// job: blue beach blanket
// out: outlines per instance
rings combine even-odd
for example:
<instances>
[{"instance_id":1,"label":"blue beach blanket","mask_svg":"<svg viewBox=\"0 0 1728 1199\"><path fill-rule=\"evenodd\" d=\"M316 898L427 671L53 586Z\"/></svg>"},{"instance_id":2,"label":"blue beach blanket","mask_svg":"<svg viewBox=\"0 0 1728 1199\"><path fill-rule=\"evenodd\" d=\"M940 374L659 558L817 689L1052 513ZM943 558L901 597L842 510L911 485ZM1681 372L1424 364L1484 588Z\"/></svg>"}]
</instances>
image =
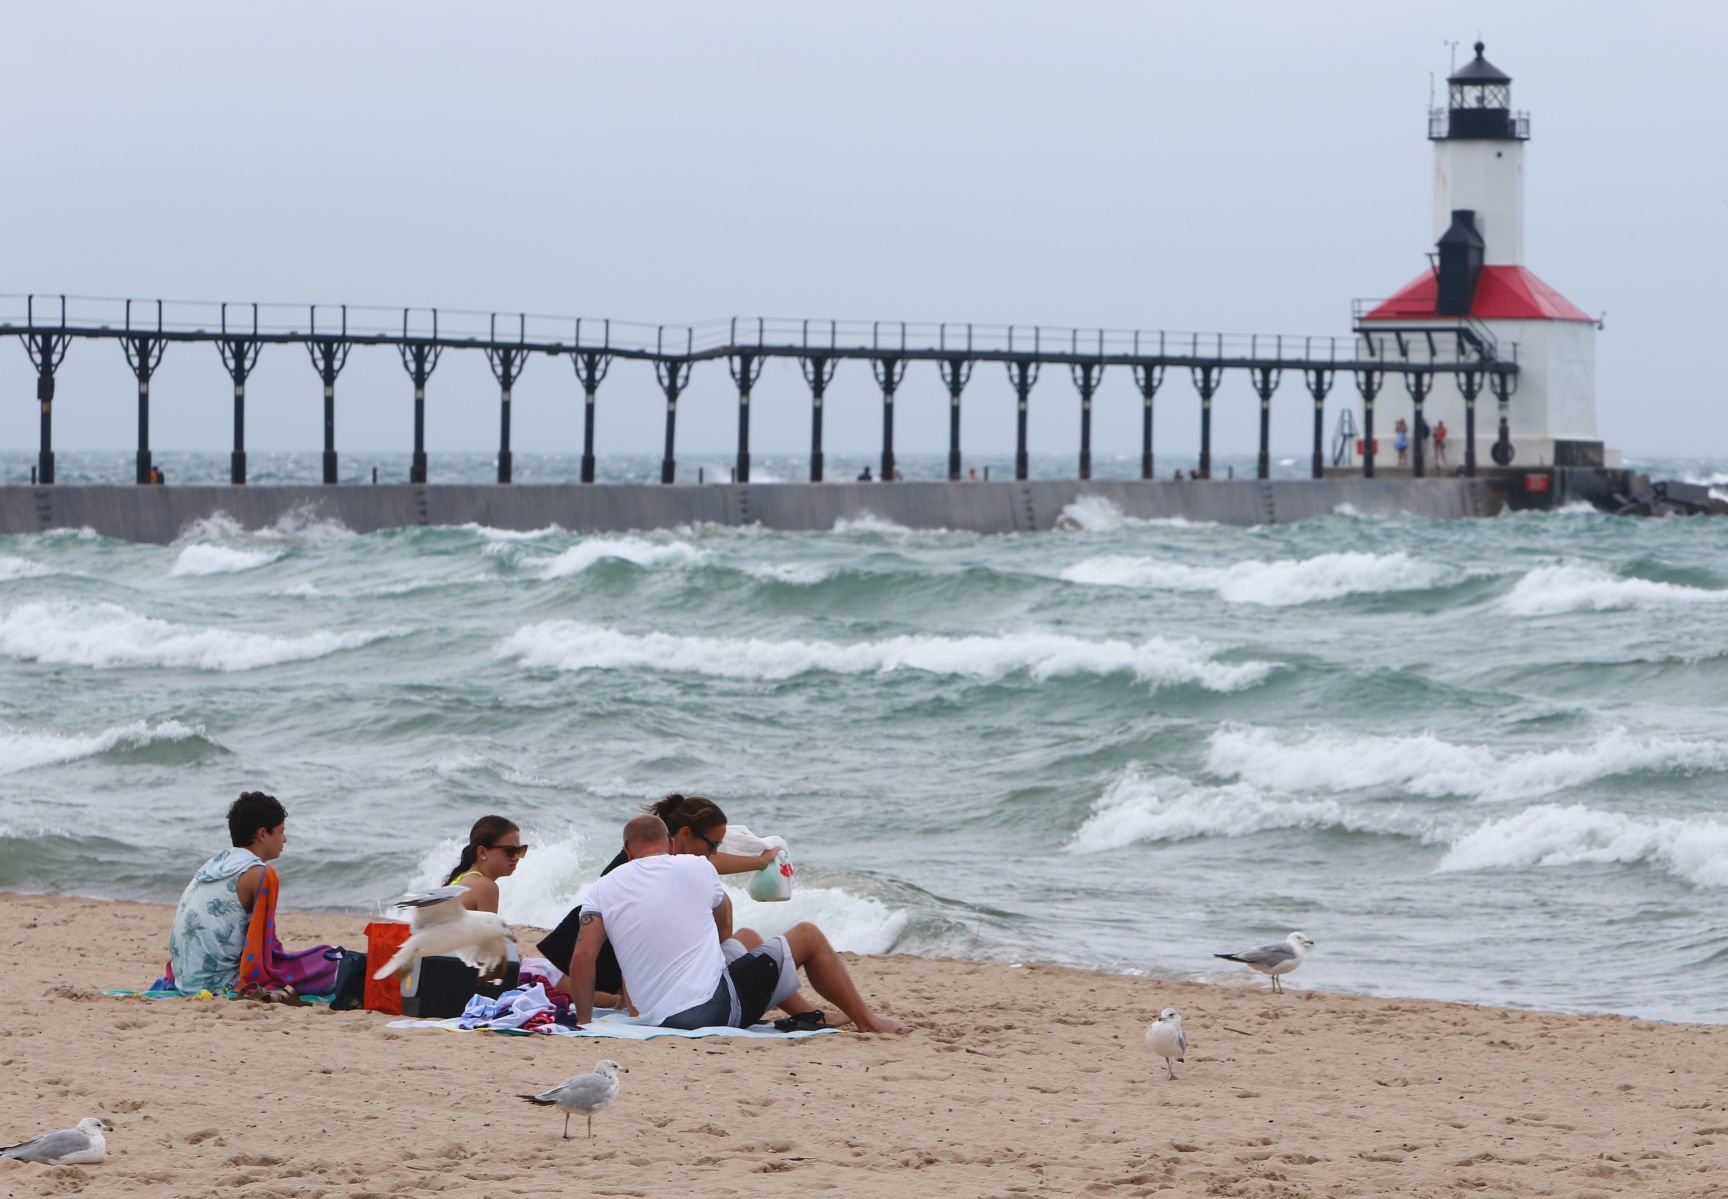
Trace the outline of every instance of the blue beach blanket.
<instances>
[{"instance_id":1,"label":"blue beach blanket","mask_svg":"<svg viewBox=\"0 0 1728 1199\"><path fill-rule=\"evenodd\" d=\"M838 1033L836 1028L781 1032L769 1024L760 1024L748 1029L718 1026L687 1030L643 1024L620 1010L600 1013L587 1025L578 1030L555 1024L525 1032L513 1029L485 1029L463 1030L461 1016L442 1019L402 1019L389 1022L388 1028L428 1028L455 1031L491 1031L507 1035L526 1036L540 1035L641 1040L663 1037L699 1038L720 1036L765 1039L796 1039Z\"/></svg>"}]
</instances>

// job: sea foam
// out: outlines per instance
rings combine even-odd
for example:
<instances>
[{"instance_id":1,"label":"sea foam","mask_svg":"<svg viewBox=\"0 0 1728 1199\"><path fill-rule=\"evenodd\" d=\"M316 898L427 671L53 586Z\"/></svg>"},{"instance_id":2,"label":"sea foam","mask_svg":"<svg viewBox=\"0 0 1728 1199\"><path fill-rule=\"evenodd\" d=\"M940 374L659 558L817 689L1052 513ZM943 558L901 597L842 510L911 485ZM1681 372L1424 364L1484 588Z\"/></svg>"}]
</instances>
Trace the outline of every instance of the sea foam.
<instances>
[{"instance_id":1,"label":"sea foam","mask_svg":"<svg viewBox=\"0 0 1728 1199\"><path fill-rule=\"evenodd\" d=\"M1061 572L1061 578L1072 583L1172 591L1211 592L1230 603L1278 607L1299 605L1359 594L1388 593L1431 588L1457 577L1449 568L1413 559L1403 551L1384 555L1345 550L1304 559L1243 561L1220 567L1197 567L1145 557L1108 555L1085 559Z\"/></svg>"},{"instance_id":2,"label":"sea foam","mask_svg":"<svg viewBox=\"0 0 1728 1199\"><path fill-rule=\"evenodd\" d=\"M1573 563L1538 567L1523 577L1501 601L1503 609L1518 616L1544 616L1580 612L1632 609L1654 609L1703 604L1710 605L1728 602L1728 590L1716 590L1642 579L1616 577L1597 567Z\"/></svg>"},{"instance_id":3,"label":"sea foam","mask_svg":"<svg viewBox=\"0 0 1728 1199\"><path fill-rule=\"evenodd\" d=\"M194 577L238 573L267 565L283 556L280 551L249 550L214 545L194 544L183 549L170 570L170 575L178 577Z\"/></svg>"},{"instance_id":4,"label":"sea foam","mask_svg":"<svg viewBox=\"0 0 1728 1199\"><path fill-rule=\"evenodd\" d=\"M1196 684L1215 691L1234 691L1260 683L1274 667L1266 662L1222 663L1201 643L1153 638L1137 644L1121 640L1093 641L1062 634L1035 632L989 636L904 636L852 643L715 638L654 633L637 635L565 620L527 625L502 641L496 652L500 658L516 658L529 668L639 670L757 680L783 680L810 673L883 674L907 670L990 681L1023 671L1036 680L1070 676L1127 674L1152 685Z\"/></svg>"},{"instance_id":5,"label":"sea foam","mask_svg":"<svg viewBox=\"0 0 1728 1199\"><path fill-rule=\"evenodd\" d=\"M152 725L141 720L106 729L94 735L70 736L0 727L0 775L16 773L45 765L61 764L102 754L121 745L142 746L150 743L179 741L202 736L202 729L171 720Z\"/></svg>"},{"instance_id":6,"label":"sea foam","mask_svg":"<svg viewBox=\"0 0 1728 1199\"><path fill-rule=\"evenodd\" d=\"M1457 797L1484 800L1500 800L1543 795L1630 773L1670 771L1728 771L1728 747L1709 741L1665 735L1639 737L1615 728L1582 745L1522 753L1496 752L1485 747L1450 743L1429 733L1389 736L1320 729L1293 735L1233 726L1217 730L1209 739L1206 770L1217 777L1238 780L1264 790L1296 794L1398 793L1429 798Z\"/></svg>"},{"instance_id":7,"label":"sea foam","mask_svg":"<svg viewBox=\"0 0 1728 1199\"><path fill-rule=\"evenodd\" d=\"M0 654L17 659L103 668L128 667L177 667L216 672L246 671L289 662L308 660L359 647L394 634L389 630L338 633L321 631L294 637L216 628L191 627L140 615L114 604L58 604L28 603L0 613Z\"/></svg>"},{"instance_id":8,"label":"sea foam","mask_svg":"<svg viewBox=\"0 0 1728 1199\"><path fill-rule=\"evenodd\" d=\"M47 567L28 559L12 556L0 556L0 582L4 582L27 578L44 577L52 573Z\"/></svg>"},{"instance_id":9,"label":"sea foam","mask_svg":"<svg viewBox=\"0 0 1728 1199\"><path fill-rule=\"evenodd\" d=\"M1581 805L1540 804L1506 818L1490 821L1456 840L1436 868L1442 872L1567 866L1592 863L1650 863L1678 878L1700 887L1718 888L1728 886L1728 823L1700 818L1633 817L1621 813L1589 809Z\"/></svg>"},{"instance_id":10,"label":"sea foam","mask_svg":"<svg viewBox=\"0 0 1728 1199\"><path fill-rule=\"evenodd\" d=\"M1268 796L1248 784L1202 787L1176 775L1161 775L1148 778L1132 767L1108 787L1066 848L1074 853L1093 853L1147 841L1171 841L1205 837L1239 837L1272 829L1342 827L1356 828L1347 809L1335 799L1293 800Z\"/></svg>"}]
</instances>

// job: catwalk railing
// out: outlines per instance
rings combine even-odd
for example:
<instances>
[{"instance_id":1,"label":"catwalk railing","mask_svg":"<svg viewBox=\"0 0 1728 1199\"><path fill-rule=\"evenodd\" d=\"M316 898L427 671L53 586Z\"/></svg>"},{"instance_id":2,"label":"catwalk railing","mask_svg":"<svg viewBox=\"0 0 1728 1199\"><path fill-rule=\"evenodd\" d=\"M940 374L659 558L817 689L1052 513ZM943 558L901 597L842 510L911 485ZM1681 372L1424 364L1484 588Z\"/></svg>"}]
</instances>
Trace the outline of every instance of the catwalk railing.
<instances>
[{"instance_id":1,"label":"catwalk railing","mask_svg":"<svg viewBox=\"0 0 1728 1199\"><path fill-rule=\"evenodd\" d=\"M150 382L170 342L214 344L234 384L231 482L246 483L245 387L264 344L303 344L324 386L323 482L337 482L335 384L353 346L395 347L414 387L414 444L409 481L426 482L425 390L445 350L483 351L500 388L499 483L511 482L511 389L532 356L569 357L586 402L580 482L594 482L594 420L599 388L615 360L650 362L667 405L661 482L674 483L677 404L696 364L724 359L738 391L737 482L750 481L750 397L766 358L798 358L812 397L810 480L823 481L823 399L841 360L867 360L883 399L881 479L894 480L894 400L910 362L935 362L950 397L948 477L961 478L961 398L978 362L1002 362L1017 398L1016 478L1028 476L1028 404L1043 367L1066 367L1080 399L1079 478L1091 477L1092 401L1107 368L1129 368L1142 401L1141 476L1154 477L1154 402L1169 369L1187 370L1201 401L1200 446L1194 477L1211 476L1211 402L1228 372L1244 372L1259 400L1258 478L1269 477L1270 404L1286 370L1298 372L1313 403L1313 477L1323 475L1324 405L1340 373L1349 374L1363 403L1363 475L1375 475L1374 402L1389 376L1401 376L1421 431L1423 404L1437 376L1452 375L1466 404L1465 473L1476 474L1475 401L1486 389L1499 403L1499 442L1510 461L1509 403L1518 375L1515 345L1508 353L1470 321L1434 321L1397 330L1328 337L1061 328L1037 326L759 318L731 318L681 325L423 308L231 303L18 295L0 297L0 335L19 335L37 372L40 415L39 483L54 482L52 419L56 371L74 340L118 340L138 383L137 481L156 479L149 446ZM1415 474L1425 474L1422 437L1413 438Z\"/></svg>"}]
</instances>

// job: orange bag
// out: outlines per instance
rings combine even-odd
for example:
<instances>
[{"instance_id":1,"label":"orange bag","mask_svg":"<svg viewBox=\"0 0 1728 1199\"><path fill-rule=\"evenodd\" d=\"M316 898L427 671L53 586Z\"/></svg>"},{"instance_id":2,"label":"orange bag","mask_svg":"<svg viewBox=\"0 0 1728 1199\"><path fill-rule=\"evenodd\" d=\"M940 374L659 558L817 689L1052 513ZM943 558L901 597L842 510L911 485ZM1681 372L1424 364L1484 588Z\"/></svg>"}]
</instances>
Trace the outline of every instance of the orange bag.
<instances>
[{"instance_id":1,"label":"orange bag","mask_svg":"<svg viewBox=\"0 0 1728 1199\"><path fill-rule=\"evenodd\" d=\"M400 980L395 975L376 980L371 975L389 960L409 937L411 931L409 924L393 921L378 921L367 924L364 931L367 939L367 968L362 1005L364 1009L391 1015L402 1015L402 1002Z\"/></svg>"}]
</instances>

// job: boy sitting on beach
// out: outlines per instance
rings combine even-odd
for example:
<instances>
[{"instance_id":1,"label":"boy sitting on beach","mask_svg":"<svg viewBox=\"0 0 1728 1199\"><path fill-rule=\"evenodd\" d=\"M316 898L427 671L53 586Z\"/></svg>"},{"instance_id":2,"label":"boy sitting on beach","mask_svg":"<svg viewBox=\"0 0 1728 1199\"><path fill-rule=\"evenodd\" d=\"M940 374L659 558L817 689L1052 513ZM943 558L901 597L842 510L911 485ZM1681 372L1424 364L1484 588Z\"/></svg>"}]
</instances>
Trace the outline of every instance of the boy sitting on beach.
<instances>
[{"instance_id":1,"label":"boy sitting on beach","mask_svg":"<svg viewBox=\"0 0 1728 1199\"><path fill-rule=\"evenodd\" d=\"M317 994L333 989L336 962L327 957L328 946L318 946L293 954L285 953L275 935L275 908L279 884L271 863L279 857L286 845L285 810L274 797L259 791L244 792L230 807L227 816L232 845L207 860L194 875L179 900L170 934L168 986L184 993L258 990L292 1002L301 994Z\"/></svg>"},{"instance_id":2,"label":"boy sitting on beach","mask_svg":"<svg viewBox=\"0 0 1728 1199\"><path fill-rule=\"evenodd\" d=\"M672 854L667 825L655 814L633 818L624 828L625 851L630 860L593 884L585 899L571 973L577 1020L584 1025L592 1018L595 962L610 937L622 969L623 980L645 1023L688 1029L716 1026L750 1027L767 1011L797 993L800 966L805 968L811 985L863 1032L907 1033L914 1026L876 1013L862 999L845 966L818 927L806 922L729 960L720 938L730 933L725 893L717 871L705 856Z\"/></svg>"}]
</instances>

